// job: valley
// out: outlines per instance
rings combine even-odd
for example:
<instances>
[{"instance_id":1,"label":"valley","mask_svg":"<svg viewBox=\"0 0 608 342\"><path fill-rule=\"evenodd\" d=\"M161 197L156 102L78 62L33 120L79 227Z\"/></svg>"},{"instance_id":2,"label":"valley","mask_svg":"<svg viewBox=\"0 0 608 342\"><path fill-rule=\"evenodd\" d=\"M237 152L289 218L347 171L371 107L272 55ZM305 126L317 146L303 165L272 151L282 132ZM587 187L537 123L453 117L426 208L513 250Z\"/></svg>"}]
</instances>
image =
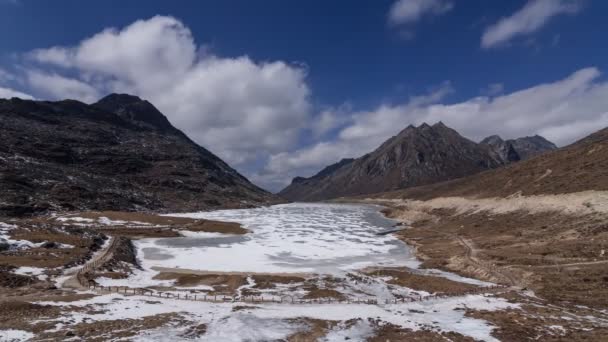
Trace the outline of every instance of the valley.
<instances>
[{"instance_id":1,"label":"valley","mask_svg":"<svg viewBox=\"0 0 608 342\"><path fill-rule=\"evenodd\" d=\"M501 265L484 272L486 249L479 251L481 240L462 238L463 234L445 227L423 228L424 221L442 222L446 217L438 215L445 204L409 203L394 199L363 199L367 204L296 203L263 208L157 215L120 212L87 212L8 221L1 224L14 247L1 258L19 266L3 270L2 306L8 309L0 319L0 330L39 341L63 338L150 340L184 339L225 340L274 340L303 341L348 339L361 340L409 339L496 340L513 333L511 319L537 320L535 324L515 327L526 336L583 339L608 330L608 315L600 309L605 304L579 301L574 307L522 282L518 272L506 273ZM412 226L390 234L378 234L395 228L397 222ZM44 239L64 244L53 248L43 247ZM22 240L25 230L35 240L29 244ZM92 244L88 245L80 236L91 236ZM381 210L393 219L384 218ZM52 261L43 255L54 255Z\"/></svg>"},{"instance_id":2,"label":"valley","mask_svg":"<svg viewBox=\"0 0 608 342\"><path fill-rule=\"evenodd\" d=\"M190 140L147 101L128 95L113 94L92 105L71 101L49 102L0 99L1 133L7 144L0 146L0 300L0 338L11 341L51 341L56 340L123 341L205 340L210 341L486 341L537 340L572 341L599 340L608 333L607 289L608 201L607 129L602 130L561 149L539 136L504 140L494 135L476 144L440 122L408 127L367 155L334 163L309 178L297 177L277 196L258 188L216 156Z\"/></svg>"}]
</instances>

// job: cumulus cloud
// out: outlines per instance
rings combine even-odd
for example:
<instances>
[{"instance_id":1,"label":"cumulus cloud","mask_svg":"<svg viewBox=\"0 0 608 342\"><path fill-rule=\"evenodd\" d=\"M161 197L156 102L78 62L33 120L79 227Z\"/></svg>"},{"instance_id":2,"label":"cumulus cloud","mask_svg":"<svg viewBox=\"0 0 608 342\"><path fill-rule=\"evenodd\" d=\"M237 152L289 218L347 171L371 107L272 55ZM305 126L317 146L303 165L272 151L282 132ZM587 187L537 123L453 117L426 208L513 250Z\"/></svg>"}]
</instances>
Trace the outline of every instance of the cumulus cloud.
<instances>
[{"instance_id":1,"label":"cumulus cloud","mask_svg":"<svg viewBox=\"0 0 608 342\"><path fill-rule=\"evenodd\" d=\"M562 14L573 14L578 12L582 6L582 0L529 0L522 8L510 16L503 18L496 23L488 27L482 35L481 44L482 48L491 48L503 45L517 37L531 34L541 29L552 18Z\"/></svg>"},{"instance_id":2,"label":"cumulus cloud","mask_svg":"<svg viewBox=\"0 0 608 342\"><path fill-rule=\"evenodd\" d=\"M394 25L411 24L416 22L425 16L435 16L443 14L449 11L453 8L453 4L451 1L443 0L398 0L391 7L388 18L390 24Z\"/></svg>"},{"instance_id":3,"label":"cumulus cloud","mask_svg":"<svg viewBox=\"0 0 608 342\"><path fill-rule=\"evenodd\" d=\"M183 130L197 142L213 151L233 165L242 165L254 159L267 157L268 153L276 153L292 146L297 140L301 129L308 124L310 112L310 91L306 83L307 72L304 67L280 61L256 62L246 56L224 57L207 54L195 42L190 30L180 21L172 17L157 16L147 20L139 20L122 29L108 28L74 46L59 46L31 51L27 54L28 60L38 68L53 69L43 72L36 69L28 71L26 79L31 87L50 98L71 98L91 102L108 92L124 92L138 95L151 101L179 128Z\"/></svg>"},{"instance_id":4,"label":"cumulus cloud","mask_svg":"<svg viewBox=\"0 0 608 342\"><path fill-rule=\"evenodd\" d=\"M66 77L53 73L48 73L36 70L31 70L26 73L26 79L28 83L32 88L56 98L73 98L81 100L84 102L93 102L100 98L100 92L92 86L76 79Z\"/></svg>"},{"instance_id":5,"label":"cumulus cloud","mask_svg":"<svg viewBox=\"0 0 608 342\"><path fill-rule=\"evenodd\" d=\"M485 89L482 89L482 94L485 94L490 96L497 95L503 93L504 89L504 85L501 83L493 83L488 85Z\"/></svg>"},{"instance_id":6,"label":"cumulus cloud","mask_svg":"<svg viewBox=\"0 0 608 342\"><path fill-rule=\"evenodd\" d=\"M286 185L292 177L297 175L310 176L325 166L347 157L358 157L373 150L390 137L395 135L409 124L434 123L440 121L455 129L465 136L476 141L493 134L499 134L505 138L514 138L529 135L540 134L559 145L564 145L608 125L608 82L601 80L599 69L591 67L580 70L563 79L550 83L542 84L522 90L498 96L480 96L462 102L451 104L440 104L451 91L451 86L446 84L430 94L412 98L405 103L397 105L382 105L370 111L353 112L348 115L350 122L342 128L335 139L323 141L297 150L290 153L281 153L273 155L264 172L257 175L263 179L273 179L280 180Z\"/></svg>"},{"instance_id":7,"label":"cumulus cloud","mask_svg":"<svg viewBox=\"0 0 608 342\"><path fill-rule=\"evenodd\" d=\"M30 95L20 91L11 88L6 84L12 82L17 81L16 76L12 73L0 68L0 98L11 98L15 97L25 99L34 99L34 97Z\"/></svg>"},{"instance_id":8,"label":"cumulus cloud","mask_svg":"<svg viewBox=\"0 0 608 342\"><path fill-rule=\"evenodd\" d=\"M256 183L272 190L278 190L297 175L309 176L344 157L357 157L371 151L409 124L442 121L474 140L497 133L507 138L539 133L559 144L565 144L608 124L608 82L602 80L599 69L593 68L582 69L561 80L506 94L502 86L494 85L482 96L457 103L445 104L446 96L455 90L448 81L428 93L396 104L385 103L369 110L361 110L348 105L325 108L313 116L306 67L281 61L255 61L247 56L227 57L210 54L196 43L189 29L180 21L171 17L158 16L147 20L140 20L120 29L106 29L72 46L59 46L31 51L18 69L21 73L16 82L13 74L0 73L0 97L32 97L16 90L7 84L17 84L38 97L59 99L72 98L90 102L109 92L125 92L140 96L155 104L175 126L243 172Z\"/></svg>"},{"instance_id":9,"label":"cumulus cloud","mask_svg":"<svg viewBox=\"0 0 608 342\"><path fill-rule=\"evenodd\" d=\"M27 99L31 100L35 98L34 97L30 95L10 88L0 87L0 98L10 99L11 98L15 97L23 99Z\"/></svg>"}]
</instances>

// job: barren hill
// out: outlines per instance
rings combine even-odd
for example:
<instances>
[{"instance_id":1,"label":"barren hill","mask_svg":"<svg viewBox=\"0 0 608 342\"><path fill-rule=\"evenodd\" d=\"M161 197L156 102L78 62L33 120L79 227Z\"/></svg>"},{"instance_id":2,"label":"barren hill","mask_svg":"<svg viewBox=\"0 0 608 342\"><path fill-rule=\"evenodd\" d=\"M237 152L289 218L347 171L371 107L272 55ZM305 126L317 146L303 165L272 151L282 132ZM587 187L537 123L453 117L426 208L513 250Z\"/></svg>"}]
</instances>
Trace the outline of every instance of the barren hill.
<instances>
[{"instance_id":1,"label":"barren hill","mask_svg":"<svg viewBox=\"0 0 608 342\"><path fill-rule=\"evenodd\" d=\"M30 214L54 210L164 210L179 211L221 207L240 207L264 204L277 198L257 187L212 153L195 143L170 123L165 116L151 104L134 96L113 94L92 105L70 100L53 102L13 99L0 101L0 205L0 216Z\"/></svg>"},{"instance_id":2,"label":"barren hill","mask_svg":"<svg viewBox=\"0 0 608 342\"><path fill-rule=\"evenodd\" d=\"M541 152L540 148L550 148L538 141L555 146L541 137L522 138L505 142L499 138L495 139L496 145L488 141L478 144L463 137L456 131L439 122L433 125L422 124L418 127L408 126L396 136L392 137L371 153L356 159L346 159L336 164L329 166L311 178L296 177L279 195L291 201L309 201L329 199L344 196L353 196L387 191L455 179L498 167L520 159ZM504 154L500 149L504 147L508 148Z\"/></svg>"},{"instance_id":3,"label":"barren hill","mask_svg":"<svg viewBox=\"0 0 608 342\"><path fill-rule=\"evenodd\" d=\"M482 140L480 144L488 145L499 157L499 158L507 163L516 161L525 160L540 154L557 149L557 146L543 137L538 135L514 139L504 140L499 135L492 135Z\"/></svg>"},{"instance_id":4,"label":"barren hill","mask_svg":"<svg viewBox=\"0 0 608 342\"><path fill-rule=\"evenodd\" d=\"M545 153L533 158L509 165L503 168L484 172L473 176L426 186L417 187L395 192L407 198L427 199L439 196L449 196L504 197L516 194L521 195L555 194L568 193L590 190L608 190L608 127L561 149Z\"/></svg>"}]
</instances>

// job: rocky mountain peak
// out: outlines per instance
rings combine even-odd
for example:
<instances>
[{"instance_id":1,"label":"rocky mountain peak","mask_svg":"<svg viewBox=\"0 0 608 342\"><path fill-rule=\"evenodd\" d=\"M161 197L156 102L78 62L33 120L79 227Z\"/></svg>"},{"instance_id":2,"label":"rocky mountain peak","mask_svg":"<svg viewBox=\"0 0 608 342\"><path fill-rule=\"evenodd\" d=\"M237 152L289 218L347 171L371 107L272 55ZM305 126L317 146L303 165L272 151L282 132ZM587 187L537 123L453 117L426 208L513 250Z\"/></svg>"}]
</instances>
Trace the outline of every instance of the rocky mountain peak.
<instances>
[{"instance_id":1,"label":"rocky mountain peak","mask_svg":"<svg viewBox=\"0 0 608 342\"><path fill-rule=\"evenodd\" d=\"M164 115L151 103L136 96L127 94L110 94L91 106L117 115L123 119L142 128L149 129L154 129L164 131L176 130Z\"/></svg>"},{"instance_id":2,"label":"rocky mountain peak","mask_svg":"<svg viewBox=\"0 0 608 342\"><path fill-rule=\"evenodd\" d=\"M557 146L540 135L536 135L514 139L504 140L499 135L492 135L482 140L480 144L487 146L497 154L497 157L506 162L511 162L528 159L541 153L557 149Z\"/></svg>"},{"instance_id":3,"label":"rocky mountain peak","mask_svg":"<svg viewBox=\"0 0 608 342\"><path fill-rule=\"evenodd\" d=\"M424 122L417 127L409 125L397 135L390 138L374 151L354 160L345 160L325 168L315 176L308 178L299 178L278 194L289 200L321 200L344 196L359 195L392 190L461 177L503 165L501 161L492 154L488 148L463 137L454 130L439 122L432 126Z\"/></svg>"},{"instance_id":4,"label":"rocky mountain peak","mask_svg":"<svg viewBox=\"0 0 608 342\"><path fill-rule=\"evenodd\" d=\"M487 145L498 144L502 143L505 141L498 135L492 135L483 139L480 143L483 144L489 144Z\"/></svg>"},{"instance_id":5,"label":"rocky mountain peak","mask_svg":"<svg viewBox=\"0 0 608 342\"><path fill-rule=\"evenodd\" d=\"M431 127L436 128L442 128L440 129L446 128L450 128L448 127L441 121L440 121L436 123Z\"/></svg>"},{"instance_id":6,"label":"rocky mountain peak","mask_svg":"<svg viewBox=\"0 0 608 342\"><path fill-rule=\"evenodd\" d=\"M160 211L192 211L222 207L244 207L275 202L276 198L253 184L208 150L198 145L169 123L166 117L147 101L131 95L113 94L92 105L72 100L55 101L0 100L0 199L0 216L30 215L53 211L79 210Z\"/></svg>"}]
</instances>

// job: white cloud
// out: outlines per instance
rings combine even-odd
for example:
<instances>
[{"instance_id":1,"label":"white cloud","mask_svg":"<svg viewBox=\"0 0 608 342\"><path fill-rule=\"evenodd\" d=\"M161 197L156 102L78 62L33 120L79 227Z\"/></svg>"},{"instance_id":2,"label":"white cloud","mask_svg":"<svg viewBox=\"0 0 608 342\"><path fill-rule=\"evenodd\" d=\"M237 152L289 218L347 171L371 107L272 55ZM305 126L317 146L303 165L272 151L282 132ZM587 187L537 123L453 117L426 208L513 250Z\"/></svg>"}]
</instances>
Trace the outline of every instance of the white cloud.
<instances>
[{"instance_id":1,"label":"white cloud","mask_svg":"<svg viewBox=\"0 0 608 342\"><path fill-rule=\"evenodd\" d=\"M492 83L487 86L487 88L483 89L482 90L482 94L484 94L490 96L497 95L503 93L504 89L504 84L500 83Z\"/></svg>"},{"instance_id":2,"label":"white cloud","mask_svg":"<svg viewBox=\"0 0 608 342\"><path fill-rule=\"evenodd\" d=\"M582 0L529 0L525 6L510 16L503 18L486 29L482 36L481 45L484 48L490 48L499 46L505 44L514 38L520 36L528 35L537 31L543 27L550 19L561 14L573 14L578 12L582 6Z\"/></svg>"},{"instance_id":3,"label":"white cloud","mask_svg":"<svg viewBox=\"0 0 608 342\"><path fill-rule=\"evenodd\" d=\"M374 149L409 124L442 121L475 140L497 133L507 138L539 133L559 144L565 144L608 124L608 83L601 79L597 68L582 69L559 81L538 85L517 92L476 97L459 103L441 104L453 89L447 82L426 95L413 97L403 103L381 105L371 110L357 110L348 105L325 109L313 117L306 68L281 61L255 61L247 56L225 57L208 54L195 42L189 29L175 18L158 16L147 20L140 20L122 29L107 29L73 46L64 46L35 50L30 52L19 76L37 97L72 98L90 102L109 92L125 92L140 96L154 103L172 122L195 140L241 170L255 182L271 189L278 189L296 175L308 176L344 157L357 157ZM0 84L0 97L30 96ZM308 133L315 142L297 148L302 133Z\"/></svg>"},{"instance_id":4,"label":"white cloud","mask_svg":"<svg viewBox=\"0 0 608 342\"><path fill-rule=\"evenodd\" d=\"M1 87L0 88L0 98L4 98L9 99L15 97L23 99L28 99L30 100L35 99L31 95L18 91L9 88Z\"/></svg>"},{"instance_id":5,"label":"white cloud","mask_svg":"<svg viewBox=\"0 0 608 342\"><path fill-rule=\"evenodd\" d=\"M453 8L453 2L446 0L397 0L392 6L389 12L389 23L393 25L410 24L415 23L425 16L435 16L443 14L449 11Z\"/></svg>"},{"instance_id":6,"label":"white cloud","mask_svg":"<svg viewBox=\"0 0 608 342\"><path fill-rule=\"evenodd\" d=\"M13 74L1 68L0 69L0 83L8 82L9 81L13 81L15 78Z\"/></svg>"},{"instance_id":7,"label":"white cloud","mask_svg":"<svg viewBox=\"0 0 608 342\"><path fill-rule=\"evenodd\" d=\"M235 166L255 159L267 157L268 153L277 153L293 146L303 128L309 124L310 106L309 99L310 91L306 83L306 68L281 61L257 62L246 56L228 58L206 54L196 44L189 29L180 21L172 17L157 16L147 20L140 20L122 29L107 29L71 47L56 47L34 50L27 55L29 60L37 64L39 68L54 68L53 73L29 71L27 76L30 86L53 98L74 98L89 102L101 94L112 92L124 92L134 94L149 100L168 116L169 120L199 143Z\"/></svg>"},{"instance_id":8,"label":"white cloud","mask_svg":"<svg viewBox=\"0 0 608 342\"><path fill-rule=\"evenodd\" d=\"M431 123L442 121L465 136L476 141L493 134L499 134L504 138L513 138L529 135L540 134L559 145L565 145L608 125L608 82L600 79L600 71L595 68L584 68L561 80L494 97L482 96L458 103L450 104L439 103L450 90L449 84L445 84L439 89L426 96L412 98L406 103L399 105L382 105L371 111L354 112L350 114L351 120L339 133L336 139L323 141L290 153L280 153L272 156L263 174L265 178L281 180L285 185L294 175L310 176L325 166L347 157L358 157L375 149L383 142L410 124L418 125L424 122Z\"/></svg>"},{"instance_id":9,"label":"white cloud","mask_svg":"<svg viewBox=\"0 0 608 342\"><path fill-rule=\"evenodd\" d=\"M31 70L26 72L26 78L27 82L32 88L55 98L64 98L77 99L87 103L91 103L99 99L100 95L99 91L87 83L71 78L66 77L53 73L48 73L37 70Z\"/></svg>"}]
</instances>

